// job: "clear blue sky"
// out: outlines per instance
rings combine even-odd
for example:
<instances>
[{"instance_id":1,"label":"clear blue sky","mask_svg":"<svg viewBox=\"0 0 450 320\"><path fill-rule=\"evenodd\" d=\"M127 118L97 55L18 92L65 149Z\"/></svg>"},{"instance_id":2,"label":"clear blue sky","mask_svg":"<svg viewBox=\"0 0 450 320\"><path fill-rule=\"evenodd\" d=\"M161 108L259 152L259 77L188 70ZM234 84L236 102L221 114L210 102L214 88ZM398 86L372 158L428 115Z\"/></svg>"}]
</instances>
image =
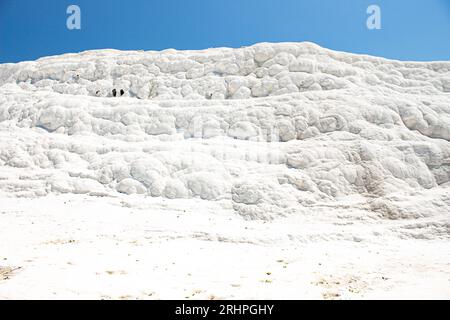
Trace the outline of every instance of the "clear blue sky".
<instances>
[{"instance_id":1,"label":"clear blue sky","mask_svg":"<svg viewBox=\"0 0 450 320\"><path fill-rule=\"evenodd\" d=\"M167 48L188 49L198 49L222 46L238 47L265 41L275 42L290 41L312 41L331 49L376 55L403 60L450 60L450 0L236 0L70 0L0 0L0 63L32 60L43 56L101 48L159 50ZM380 5L382 16L382 30L368 30L366 26L366 9L371 4ZM69 31L66 27L66 9L69 4L77 4L81 9L82 29Z\"/></svg>"}]
</instances>

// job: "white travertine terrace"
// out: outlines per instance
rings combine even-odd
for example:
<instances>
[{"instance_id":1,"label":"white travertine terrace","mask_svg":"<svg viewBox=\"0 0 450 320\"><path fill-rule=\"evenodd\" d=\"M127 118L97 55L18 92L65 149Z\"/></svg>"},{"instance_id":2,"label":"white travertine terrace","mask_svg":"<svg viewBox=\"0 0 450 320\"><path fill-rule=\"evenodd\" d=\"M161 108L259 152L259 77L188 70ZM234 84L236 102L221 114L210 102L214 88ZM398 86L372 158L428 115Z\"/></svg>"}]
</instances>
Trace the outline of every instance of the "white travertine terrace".
<instances>
[{"instance_id":1,"label":"white travertine terrace","mask_svg":"<svg viewBox=\"0 0 450 320\"><path fill-rule=\"evenodd\" d=\"M264 43L238 49L221 48L198 51L168 50L157 52L101 50L43 58L36 61L0 65L0 192L8 196L33 197L56 193L85 193L93 195L140 194L155 197L219 200L231 204L235 212L249 219L271 219L278 215L307 212L311 205L323 202L333 204L353 195L360 196L370 209L390 218L409 215L391 195L399 191L406 196L434 188L445 191L445 196L436 200L435 212L449 211L450 147L450 62L403 62L327 50L311 43Z\"/></svg>"}]
</instances>

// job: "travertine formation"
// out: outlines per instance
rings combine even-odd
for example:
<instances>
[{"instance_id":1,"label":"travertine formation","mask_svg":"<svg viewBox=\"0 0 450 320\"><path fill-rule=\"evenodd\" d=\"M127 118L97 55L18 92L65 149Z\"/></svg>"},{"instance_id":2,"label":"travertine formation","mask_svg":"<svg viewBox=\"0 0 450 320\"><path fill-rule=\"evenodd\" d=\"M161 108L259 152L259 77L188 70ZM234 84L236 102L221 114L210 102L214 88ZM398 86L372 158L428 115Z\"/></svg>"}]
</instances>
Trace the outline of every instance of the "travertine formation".
<instances>
[{"instance_id":1,"label":"travertine formation","mask_svg":"<svg viewBox=\"0 0 450 320\"><path fill-rule=\"evenodd\" d=\"M167 198L198 198L217 201L248 219L273 219L280 215L309 214L314 206L355 206L378 218L401 219L434 217L433 234L448 237L450 201L450 62L403 62L327 50L310 43L263 44L237 49L220 48L200 51L123 52L112 50L93 51L45 58L32 62L0 65L0 192L3 196L34 197L57 193L84 193L96 196L113 196L118 193Z\"/></svg>"}]
</instances>

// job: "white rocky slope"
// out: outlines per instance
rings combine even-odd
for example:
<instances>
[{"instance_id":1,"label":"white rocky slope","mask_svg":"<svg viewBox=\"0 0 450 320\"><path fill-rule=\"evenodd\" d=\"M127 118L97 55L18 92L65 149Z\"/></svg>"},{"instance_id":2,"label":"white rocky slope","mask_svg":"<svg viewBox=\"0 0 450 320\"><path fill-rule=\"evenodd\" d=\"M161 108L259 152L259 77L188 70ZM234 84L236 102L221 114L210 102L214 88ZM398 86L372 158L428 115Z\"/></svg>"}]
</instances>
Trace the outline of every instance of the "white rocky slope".
<instances>
[{"instance_id":1,"label":"white rocky slope","mask_svg":"<svg viewBox=\"0 0 450 320\"><path fill-rule=\"evenodd\" d=\"M405 296L429 292L432 297L450 298L450 62L404 62L331 51L310 43L261 44L238 49L221 48L196 51L127 52L104 50L44 58L31 62L0 65L0 259L5 256L0 265L23 267L6 281L0 282L0 297L126 297L183 298L191 282L205 281L196 297L243 298L264 298ZM114 246L103 244L102 235L121 246L119 252L126 253L139 243L141 258L163 242L163 251L193 268L213 264L195 280L178 271L167 271L167 259L150 259L142 268L166 268L166 273L139 273L134 269L142 259L127 263L121 275L134 277L136 284L129 286L118 280L93 281L93 261L106 254L115 263ZM214 280L218 270L225 275L230 268L220 257L228 250L233 250L234 273L246 272L242 262L251 250L255 256L246 267L263 272L273 261L290 259L306 261L310 268L285 271L286 281L273 290L272 278L261 287L257 273L245 276L250 282L244 291L242 284ZM80 265L89 266L85 280L62 285L71 276L83 274L81 270L69 272L58 251L70 245L80 248L95 247L98 251L88 259L80 258ZM330 253L343 253L330 262L329 273L342 274L337 288L319 272L313 253L326 260ZM383 262L404 256L402 263L386 269L372 262L381 249ZM413 276L403 281L386 284L384 272L402 274L409 270ZM146 277L164 278L147 296L145 284ZM42 288L58 271L61 277L50 294ZM198 254L197 261L181 260L178 253L193 250ZM423 272L431 272L433 280L419 285L413 281L424 278ZM417 260L411 248L421 249L428 256ZM28 263L30 250L25 245L41 252ZM180 284L171 290L163 290L171 280ZM288 281L305 288L305 292L289 287ZM366 269L352 260L362 259L369 265ZM210 248L209 259L201 255L202 248ZM44 281L40 290L29 290L40 281ZM406 284L406 290L395 291L401 284Z\"/></svg>"}]
</instances>

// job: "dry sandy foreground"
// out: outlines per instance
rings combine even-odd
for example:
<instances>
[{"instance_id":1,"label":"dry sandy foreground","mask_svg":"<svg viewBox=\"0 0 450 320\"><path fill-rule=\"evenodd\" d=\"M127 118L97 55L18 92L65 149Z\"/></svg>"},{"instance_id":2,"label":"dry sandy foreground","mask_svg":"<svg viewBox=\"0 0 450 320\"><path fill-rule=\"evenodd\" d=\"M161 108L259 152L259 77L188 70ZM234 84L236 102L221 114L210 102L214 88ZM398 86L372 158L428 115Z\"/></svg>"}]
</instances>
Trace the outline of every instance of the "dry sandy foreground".
<instances>
[{"instance_id":1,"label":"dry sandy foreground","mask_svg":"<svg viewBox=\"0 0 450 320\"><path fill-rule=\"evenodd\" d=\"M339 224L306 221L290 217L271 221L247 221L228 212L215 203L201 200L170 200L170 208L165 199L136 197L110 198L67 195L28 199L1 198L0 225L5 227L0 234L0 299L7 299L221 299L286 299L425 298L450 299L450 254L447 241L411 239L403 240L382 232L388 228L388 223ZM385 234L378 239L354 236L356 229L363 234Z\"/></svg>"}]
</instances>

